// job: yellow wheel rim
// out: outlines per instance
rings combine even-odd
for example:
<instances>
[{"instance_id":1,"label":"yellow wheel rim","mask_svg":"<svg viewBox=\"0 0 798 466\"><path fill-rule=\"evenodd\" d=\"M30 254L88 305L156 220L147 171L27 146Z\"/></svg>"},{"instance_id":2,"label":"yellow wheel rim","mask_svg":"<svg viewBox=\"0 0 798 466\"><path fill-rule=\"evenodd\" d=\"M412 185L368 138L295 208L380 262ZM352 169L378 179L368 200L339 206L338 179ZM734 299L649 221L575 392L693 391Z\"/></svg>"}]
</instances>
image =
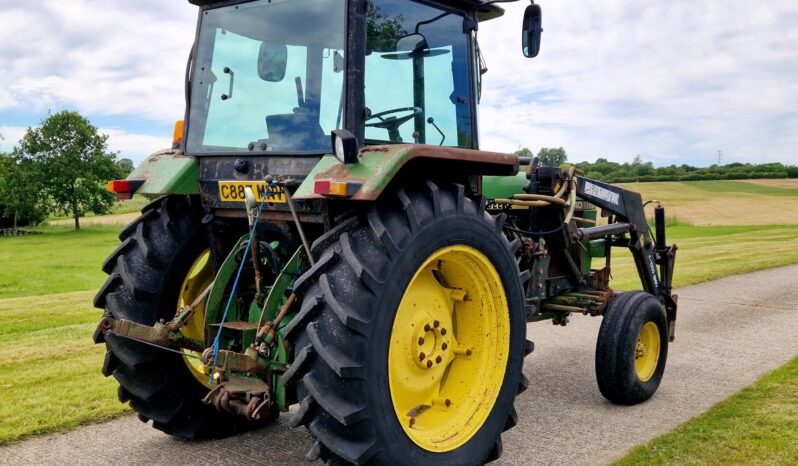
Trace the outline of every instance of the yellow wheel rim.
<instances>
[{"instance_id":1,"label":"yellow wheel rim","mask_svg":"<svg viewBox=\"0 0 798 466\"><path fill-rule=\"evenodd\" d=\"M635 363L636 372L638 377L642 382L646 382L653 376L658 364L660 349L660 336L658 326L653 322L647 322L642 328L636 344Z\"/></svg>"},{"instance_id":2,"label":"yellow wheel rim","mask_svg":"<svg viewBox=\"0 0 798 466\"><path fill-rule=\"evenodd\" d=\"M213 272L210 260L210 250L206 250L195 260L182 284L177 306L178 310L192 304L196 299L213 282ZM205 341L204 330L206 305L204 301L196 310L185 326L181 329L181 333L186 337L194 340ZM202 356L198 353L184 349L183 352L188 355L183 358L191 373L200 383L209 388L209 372L199 360L190 356Z\"/></svg>"},{"instance_id":3,"label":"yellow wheel rim","mask_svg":"<svg viewBox=\"0 0 798 466\"><path fill-rule=\"evenodd\" d=\"M388 357L389 383L393 407L403 430L417 446L432 452L447 452L462 446L479 431L492 410L503 382L509 353L510 329L508 300L499 275L487 256L472 247L459 245L441 249L428 258L413 276L398 308L393 325Z\"/></svg>"}]
</instances>

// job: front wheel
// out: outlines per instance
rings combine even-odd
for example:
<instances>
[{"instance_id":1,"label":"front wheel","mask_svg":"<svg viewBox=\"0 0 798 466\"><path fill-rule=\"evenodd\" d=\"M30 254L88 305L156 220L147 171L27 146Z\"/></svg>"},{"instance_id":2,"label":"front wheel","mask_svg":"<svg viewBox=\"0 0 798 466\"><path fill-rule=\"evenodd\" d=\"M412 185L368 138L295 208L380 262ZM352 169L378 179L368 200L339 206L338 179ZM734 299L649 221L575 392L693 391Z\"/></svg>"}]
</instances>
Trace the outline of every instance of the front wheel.
<instances>
[{"instance_id":1,"label":"front wheel","mask_svg":"<svg viewBox=\"0 0 798 466\"><path fill-rule=\"evenodd\" d=\"M598 337L596 353L596 372L599 389L604 397L615 404L632 405L648 400L658 389L665 369L668 347L668 326L665 312L659 301L653 296L644 292L625 292L612 300L604 316Z\"/></svg>"},{"instance_id":2,"label":"front wheel","mask_svg":"<svg viewBox=\"0 0 798 466\"><path fill-rule=\"evenodd\" d=\"M491 461L501 454L501 433L515 424L514 398L528 384L522 374L522 362L527 346L522 284L512 245L502 233L502 221L485 213L484 204L465 197L462 185L446 190L430 182L423 186L398 190L361 217L355 218L321 238L313 247L320 262L296 283L298 288L305 288L301 310L285 331L296 351L296 361L285 377L288 384L295 384L301 404L294 423L306 425L318 441L314 451L332 463L411 465L472 465Z\"/></svg>"}]
</instances>

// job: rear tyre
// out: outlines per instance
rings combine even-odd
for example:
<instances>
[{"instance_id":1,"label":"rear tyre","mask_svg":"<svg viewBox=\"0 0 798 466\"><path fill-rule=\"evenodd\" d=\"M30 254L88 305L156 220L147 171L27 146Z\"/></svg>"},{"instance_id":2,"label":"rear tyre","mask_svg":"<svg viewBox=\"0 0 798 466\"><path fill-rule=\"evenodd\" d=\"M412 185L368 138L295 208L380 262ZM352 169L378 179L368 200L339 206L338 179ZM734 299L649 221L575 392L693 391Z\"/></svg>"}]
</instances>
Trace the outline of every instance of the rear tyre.
<instances>
[{"instance_id":1,"label":"rear tyre","mask_svg":"<svg viewBox=\"0 0 798 466\"><path fill-rule=\"evenodd\" d=\"M172 320L180 299L185 299L180 290L189 285L198 261L206 253L208 242L197 210L190 197L169 197L160 198L144 208L140 217L124 229L120 235L121 245L104 261L103 270L110 276L95 298L95 306L104 309L104 315L150 325L161 319ZM110 334L104 335L96 333L95 343L105 342L107 350L102 372L106 377L113 375L119 383L118 395L121 402L129 402L143 422L153 421L154 427L168 434L187 439L214 438L227 436L251 426L242 418L219 412L200 401L209 392L186 359L179 355Z\"/></svg>"},{"instance_id":2,"label":"rear tyre","mask_svg":"<svg viewBox=\"0 0 798 466\"><path fill-rule=\"evenodd\" d=\"M396 189L367 212L344 223L318 240L313 249L319 263L296 282L304 301L296 317L284 331L298 356L284 378L289 387L295 385L300 405L293 424L306 426L318 441L308 456L322 458L330 464L429 465L473 465L492 461L501 455L501 433L515 425L517 416L513 404L516 395L528 386L521 369L527 347L522 282L514 252L519 244L508 242L502 232L504 218L494 218L484 212L484 202L465 197L462 185L446 189L429 182L424 185Z\"/></svg>"},{"instance_id":3,"label":"rear tyre","mask_svg":"<svg viewBox=\"0 0 798 466\"><path fill-rule=\"evenodd\" d=\"M613 403L623 405L633 405L648 400L658 390L665 368L668 349L668 328L666 316L661 304L654 296L644 292L636 291L620 294L614 298L604 315L597 342L596 357L596 372L599 389L604 397Z\"/></svg>"}]
</instances>

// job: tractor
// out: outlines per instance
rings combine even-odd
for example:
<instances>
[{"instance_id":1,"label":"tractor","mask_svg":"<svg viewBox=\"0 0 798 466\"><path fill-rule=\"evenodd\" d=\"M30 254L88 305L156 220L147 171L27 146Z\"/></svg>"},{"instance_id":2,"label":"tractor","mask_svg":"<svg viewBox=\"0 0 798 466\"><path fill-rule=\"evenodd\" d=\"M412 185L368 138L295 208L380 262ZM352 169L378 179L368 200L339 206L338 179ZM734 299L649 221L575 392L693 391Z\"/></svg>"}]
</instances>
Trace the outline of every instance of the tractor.
<instances>
[{"instance_id":1,"label":"tractor","mask_svg":"<svg viewBox=\"0 0 798 466\"><path fill-rule=\"evenodd\" d=\"M547 320L564 327L573 315L602 316L595 362L599 390L610 402L629 406L649 399L659 387L675 328L677 301L671 287L676 246L666 244L665 209L657 204L650 226L640 194L587 178L577 167L546 167L533 158L480 150L477 115L485 66L476 36L481 22L500 19L504 12L496 0L188 0L199 9L196 37L187 67L185 117L176 124L173 148L152 155L126 179L108 182L120 200L143 195L154 200L120 234L121 243L102 266L109 276L94 301L104 311L93 340L107 349L101 372L118 380L118 397L154 428L184 439L222 438L272 422L285 412L295 427L306 427L315 441L306 457L332 464L416 465L466 465L490 463L502 454L501 434L518 423L514 401L530 384L523 374L523 359L533 351L526 324ZM634 257L643 290L622 292L610 289L612 248L628 248ZM539 54L542 31L542 9L532 1L523 17L521 53L529 59Z\"/></svg>"}]
</instances>

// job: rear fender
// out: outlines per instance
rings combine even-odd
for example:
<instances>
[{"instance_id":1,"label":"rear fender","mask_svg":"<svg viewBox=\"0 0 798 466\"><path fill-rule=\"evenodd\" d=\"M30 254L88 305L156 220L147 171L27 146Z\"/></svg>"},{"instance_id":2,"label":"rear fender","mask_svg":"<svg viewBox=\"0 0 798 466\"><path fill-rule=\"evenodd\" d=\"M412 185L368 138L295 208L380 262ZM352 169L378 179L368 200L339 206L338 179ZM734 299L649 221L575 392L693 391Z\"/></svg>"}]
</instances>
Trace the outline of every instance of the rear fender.
<instances>
[{"instance_id":1,"label":"rear fender","mask_svg":"<svg viewBox=\"0 0 798 466\"><path fill-rule=\"evenodd\" d=\"M199 194L199 162L195 157L185 156L181 150L165 150L153 154L128 176L128 180L145 180L142 186L136 190L135 194L156 195L178 194L183 195Z\"/></svg>"},{"instance_id":2,"label":"rear fender","mask_svg":"<svg viewBox=\"0 0 798 466\"><path fill-rule=\"evenodd\" d=\"M360 184L359 189L348 199L358 201L376 201L395 178L406 173L412 167L412 173L408 173L412 178L421 179L438 175L442 169L449 175L473 176L478 175L513 176L518 173L519 159L516 155L466 149L426 145L407 144L368 146L361 150L358 156L358 162L353 164L343 164L331 155L325 156L316 166L294 194L293 198L301 200L323 199L324 197L315 193L315 182L320 181L352 182Z\"/></svg>"}]
</instances>

